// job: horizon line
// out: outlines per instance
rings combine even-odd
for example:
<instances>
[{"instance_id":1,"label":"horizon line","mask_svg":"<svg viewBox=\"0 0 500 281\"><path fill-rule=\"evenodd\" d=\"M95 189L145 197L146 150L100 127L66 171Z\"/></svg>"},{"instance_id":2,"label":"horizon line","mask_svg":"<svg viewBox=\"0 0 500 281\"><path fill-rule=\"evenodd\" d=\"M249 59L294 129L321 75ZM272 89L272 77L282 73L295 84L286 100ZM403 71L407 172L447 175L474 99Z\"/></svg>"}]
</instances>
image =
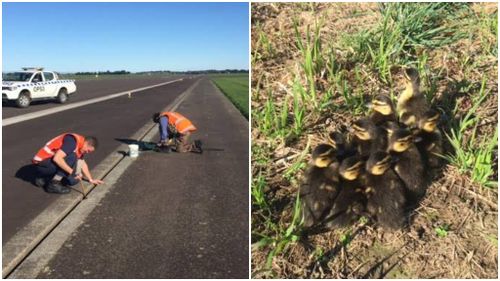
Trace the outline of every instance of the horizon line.
<instances>
[{"instance_id":1,"label":"horizon line","mask_svg":"<svg viewBox=\"0 0 500 281\"><path fill-rule=\"evenodd\" d=\"M150 72L197 72L218 71L240 71L249 72L249 69L241 68L236 68L214 69L210 69L188 70L149 70L133 71L129 71L125 69L114 70L110 70L100 71L102 70L94 71L59 71L49 70L44 68L45 71L51 71L63 74L72 74L80 72L85 73L104 73L111 72L109 73L120 71L127 71L131 73ZM23 71L21 67L21 70L2 70L2 73L12 72Z\"/></svg>"}]
</instances>

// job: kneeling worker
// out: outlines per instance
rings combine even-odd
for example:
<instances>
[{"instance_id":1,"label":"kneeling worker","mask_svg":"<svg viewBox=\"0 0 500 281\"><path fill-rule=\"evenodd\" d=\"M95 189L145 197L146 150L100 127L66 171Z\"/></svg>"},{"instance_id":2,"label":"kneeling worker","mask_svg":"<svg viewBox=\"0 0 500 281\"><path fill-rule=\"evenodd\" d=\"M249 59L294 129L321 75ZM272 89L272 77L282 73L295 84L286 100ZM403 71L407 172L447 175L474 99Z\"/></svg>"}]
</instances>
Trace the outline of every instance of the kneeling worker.
<instances>
[{"instance_id":1,"label":"kneeling worker","mask_svg":"<svg viewBox=\"0 0 500 281\"><path fill-rule=\"evenodd\" d=\"M72 190L66 185L74 185L82 179L81 172L89 182L93 184L102 184L103 181L92 178L87 164L83 158L87 154L93 152L97 146L97 139L94 137L86 137L73 133L66 133L58 136L49 141L46 145L39 150L32 160L33 164L37 166L37 176L34 184L40 187L44 187L45 191L51 193L68 193Z\"/></svg>"},{"instance_id":2,"label":"kneeling worker","mask_svg":"<svg viewBox=\"0 0 500 281\"><path fill-rule=\"evenodd\" d=\"M179 113L174 112L153 113L153 120L155 123L159 123L160 139L158 146L167 146L173 142L176 152L194 152L201 153L201 143L197 140L194 144L189 142L189 138L192 132L197 130L190 120Z\"/></svg>"}]
</instances>

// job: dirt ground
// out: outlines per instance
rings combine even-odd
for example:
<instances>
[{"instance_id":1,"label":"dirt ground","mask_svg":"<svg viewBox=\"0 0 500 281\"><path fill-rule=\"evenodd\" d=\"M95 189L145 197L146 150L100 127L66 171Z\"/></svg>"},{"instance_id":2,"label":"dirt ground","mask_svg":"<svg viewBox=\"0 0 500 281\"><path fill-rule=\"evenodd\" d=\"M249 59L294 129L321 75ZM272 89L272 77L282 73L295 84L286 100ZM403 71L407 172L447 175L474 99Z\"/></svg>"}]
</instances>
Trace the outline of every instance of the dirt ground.
<instances>
[{"instance_id":1,"label":"dirt ground","mask_svg":"<svg viewBox=\"0 0 500 281\"><path fill-rule=\"evenodd\" d=\"M454 165L446 164L439 170L423 201L411 214L409 226L403 230L387 231L369 221L359 222L352 227L339 229L308 236L289 244L266 266L273 245L262 247L252 247L252 278L498 278L498 188L485 188L472 181L469 174L461 172ZM294 79L299 79L302 84L307 83L300 66L301 55L296 45L293 19L297 19L299 33L305 34L307 25L313 26L320 19L325 19L320 31L322 46L336 45L344 34L352 34L375 26L380 20L377 3L362 3L280 4L252 3L252 109L262 109L265 102L270 98L278 106L283 104L293 88ZM252 168L253 178L264 173L267 185L264 191L272 213L269 217L273 224L287 226L291 222L293 203L304 172L299 172L294 180L283 176L285 170L291 166L308 144L312 147L325 140L327 132L343 127L359 116L352 116L349 112L327 111L319 113L310 113L306 119L307 131L298 139L290 140L272 139L260 132L252 120ZM473 97L460 94L458 81L473 81L477 84L484 76L488 77L486 84L491 93L476 114L481 116L478 135L491 135L497 126L498 120L497 56L479 56L480 42L464 38L445 47L429 51L427 64L430 69L440 69L440 79L435 80L436 94L434 101L438 106L458 106L457 115L448 117L457 119L466 114L471 107ZM362 90L368 93L398 93L399 77L395 74L394 85L388 85L372 78L374 72L362 63L359 67L367 82ZM252 205L252 244L257 244L259 237L255 234L267 231L261 210ZM459 66L463 56L467 56L479 66L473 71L464 73ZM471 9L489 14L497 12L497 5L493 3L473 5ZM341 61L351 55L351 51L338 48L336 53ZM270 48L261 47L262 38L257 35L262 31L270 41ZM326 84L321 75L316 81L320 86L317 94L323 94L321 85ZM255 156L255 146L263 152ZM497 163L497 147L492 158ZM341 97L335 96L334 102L342 102ZM493 176L496 181L498 177L497 170ZM444 230L445 234L441 235L438 230ZM262 156L267 162L259 161ZM347 77L354 84L354 78Z\"/></svg>"}]
</instances>

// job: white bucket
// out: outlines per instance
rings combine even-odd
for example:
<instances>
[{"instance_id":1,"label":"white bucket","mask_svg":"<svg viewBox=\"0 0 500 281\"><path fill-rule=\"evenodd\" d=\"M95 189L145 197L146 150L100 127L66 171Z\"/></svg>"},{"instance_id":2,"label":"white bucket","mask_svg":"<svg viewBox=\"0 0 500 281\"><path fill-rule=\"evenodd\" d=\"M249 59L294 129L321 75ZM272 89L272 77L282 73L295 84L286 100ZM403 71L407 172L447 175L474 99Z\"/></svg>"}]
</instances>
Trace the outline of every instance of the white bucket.
<instances>
[{"instance_id":1,"label":"white bucket","mask_svg":"<svg viewBox=\"0 0 500 281\"><path fill-rule=\"evenodd\" d=\"M129 156L132 157L138 157L139 153L139 145L135 144L131 144L127 146L129 146Z\"/></svg>"}]
</instances>

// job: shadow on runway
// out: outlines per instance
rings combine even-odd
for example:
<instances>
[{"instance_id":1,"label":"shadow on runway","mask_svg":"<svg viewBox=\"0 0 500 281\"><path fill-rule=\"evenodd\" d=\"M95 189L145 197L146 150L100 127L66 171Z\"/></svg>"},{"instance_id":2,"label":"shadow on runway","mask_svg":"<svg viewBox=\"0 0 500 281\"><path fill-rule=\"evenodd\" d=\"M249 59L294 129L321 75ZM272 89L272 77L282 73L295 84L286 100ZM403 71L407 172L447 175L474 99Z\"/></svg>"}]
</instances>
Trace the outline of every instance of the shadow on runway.
<instances>
[{"instance_id":1,"label":"shadow on runway","mask_svg":"<svg viewBox=\"0 0 500 281\"><path fill-rule=\"evenodd\" d=\"M141 151L145 151L154 150L156 147L156 143L154 142L150 142L140 141L132 139L127 139L115 138L115 140L123 143L127 145L134 144L135 144L139 145L139 150ZM124 151L120 151L121 154Z\"/></svg>"},{"instance_id":2,"label":"shadow on runway","mask_svg":"<svg viewBox=\"0 0 500 281\"><path fill-rule=\"evenodd\" d=\"M132 139L127 139L115 138L115 140L123 143L127 145L134 144L140 145L139 146L139 150L142 151L157 151L156 143L154 142L150 142L140 141ZM207 148L203 147L203 151L218 151L216 152L226 151L222 148ZM121 154L125 156L128 155L128 152L122 151L117 151ZM163 152L168 152L166 151L160 151Z\"/></svg>"},{"instance_id":3,"label":"shadow on runway","mask_svg":"<svg viewBox=\"0 0 500 281\"><path fill-rule=\"evenodd\" d=\"M35 185L35 177L37 172L36 170L36 166L32 164L29 164L22 167L16 172L15 177L27 182L31 183L34 186L38 188L39 187Z\"/></svg>"},{"instance_id":4,"label":"shadow on runway","mask_svg":"<svg viewBox=\"0 0 500 281\"><path fill-rule=\"evenodd\" d=\"M47 99L45 100L38 100L32 101L30 102L30 106L38 105L51 104L57 104L57 102L55 100L51 99ZM22 109L24 108L20 108L12 101L2 101L2 107L6 107Z\"/></svg>"}]
</instances>

